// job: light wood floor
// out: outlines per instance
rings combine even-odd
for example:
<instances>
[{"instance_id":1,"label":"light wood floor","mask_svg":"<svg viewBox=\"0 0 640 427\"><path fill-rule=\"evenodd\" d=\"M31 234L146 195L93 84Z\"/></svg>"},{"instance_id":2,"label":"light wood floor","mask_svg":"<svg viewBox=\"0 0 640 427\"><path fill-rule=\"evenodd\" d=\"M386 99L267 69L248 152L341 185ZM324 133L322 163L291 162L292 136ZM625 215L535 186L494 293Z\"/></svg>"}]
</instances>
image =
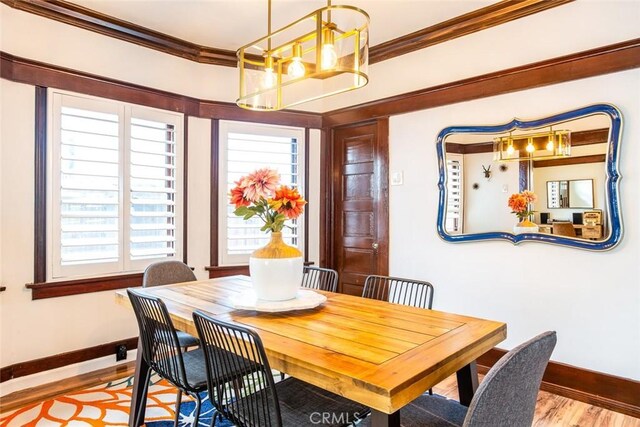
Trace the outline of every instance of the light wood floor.
<instances>
[{"instance_id":1,"label":"light wood floor","mask_svg":"<svg viewBox=\"0 0 640 427\"><path fill-rule=\"evenodd\" d=\"M640 419L628 416L581 402L546 392L540 391L538 398L533 426L538 427L574 426L587 427L640 427ZM89 387L128 376L133 374L134 362L130 362L115 368L109 368L69 379L13 393L0 399L0 414L19 408L28 404L53 398L69 392ZM457 400L458 396L455 374L433 388L435 393Z\"/></svg>"},{"instance_id":2,"label":"light wood floor","mask_svg":"<svg viewBox=\"0 0 640 427\"><path fill-rule=\"evenodd\" d=\"M535 427L554 427L558 426L577 427L640 427L640 419L632 417L581 402L543 391L539 391L533 425ZM433 388L434 392L452 399L459 399L455 374ZM480 380L485 376L479 374Z\"/></svg>"}]
</instances>

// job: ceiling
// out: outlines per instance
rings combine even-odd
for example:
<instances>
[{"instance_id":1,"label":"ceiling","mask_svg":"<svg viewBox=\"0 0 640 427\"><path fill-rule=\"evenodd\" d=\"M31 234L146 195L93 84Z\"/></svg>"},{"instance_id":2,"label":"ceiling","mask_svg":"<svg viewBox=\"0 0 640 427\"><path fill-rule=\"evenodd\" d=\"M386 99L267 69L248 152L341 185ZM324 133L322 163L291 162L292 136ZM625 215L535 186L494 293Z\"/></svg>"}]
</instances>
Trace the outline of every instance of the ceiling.
<instances>
[{"instance_id":1,"label":"ceiling","mask_svg":"<svg viewBox=\"0 0 640 427\"><path fill-rule=\"evenodd\" d=\"M175 37L197 44L221 49L234 50L265 35L267 31L267 0L74 0L72 3ZM365 10L371 18L370 33L370 44L374 46L379 44L498 2L485 0L345 0L332 2L332 4L348 4ZM326 2L319 0L272 0L272 26L275 30L317 9L326 6Z\"/></svg>"}]
</instances>

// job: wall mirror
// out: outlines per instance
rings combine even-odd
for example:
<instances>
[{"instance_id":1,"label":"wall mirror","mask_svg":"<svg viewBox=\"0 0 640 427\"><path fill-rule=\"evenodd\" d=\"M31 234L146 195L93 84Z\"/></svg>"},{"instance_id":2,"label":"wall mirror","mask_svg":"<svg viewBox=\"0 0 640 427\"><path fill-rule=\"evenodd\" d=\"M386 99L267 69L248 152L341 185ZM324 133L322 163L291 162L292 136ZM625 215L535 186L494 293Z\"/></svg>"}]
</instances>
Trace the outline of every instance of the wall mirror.
<instances>
[{"instance_id":1,"label":"wall mirror","mask_svg":"<svg viewBox=\"0 0 640 427\"><path fill-rule=\"evenodd\" d=\"M443 129L438 135L437 144L440 177L439 187L438 234L447 242L464 242L494 239L506 239L516 244L525 241L538 241L591 250L608 250L618 244L622 235L622 228L618 187L619 178L618 159L622 120L620 111L614 106L607 104L597 104L543 118L527 121L516 119L501 125L479 126L454 126ZM518 226L519 219L508 205L510 196L529 190L537 196L520 211L533 223L524 229Z\"/></svg>"},{"instance_id":2,"label":"wall mirror","mask_svg":"<svg viewBox=\"0 0 640 427\"><path fill-rule=\"evenodd\" d=\"M577 179L579 180L547 181L547 208L551 209L564 208L580 209L589 208L594 208L593 179Z\"/></svg>"}]
</instances>

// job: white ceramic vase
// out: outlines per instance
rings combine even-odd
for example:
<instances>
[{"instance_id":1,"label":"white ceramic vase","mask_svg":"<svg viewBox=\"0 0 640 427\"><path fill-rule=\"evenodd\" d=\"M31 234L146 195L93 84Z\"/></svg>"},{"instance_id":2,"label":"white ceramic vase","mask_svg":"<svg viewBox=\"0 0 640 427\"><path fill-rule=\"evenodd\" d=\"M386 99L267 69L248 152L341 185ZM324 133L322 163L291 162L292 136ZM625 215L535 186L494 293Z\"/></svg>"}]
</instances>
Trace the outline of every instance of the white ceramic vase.
<instances>
[{"instance_id":1,"label":"white ceramic vase","mask_svg":"<svg viewBox=\"0 0 640 427\"><path fill-rule=\"evenodd\" d=\"M528 220L523 220L514 226L514 234L531 233L536 233L540 230L539 229L538 225Z\"/></svg>"},{"instance_id":2,"label":"white ceramic vase","mask_svg":"<svg viewBox=\"0 0 640 427\"><path fill-rule=\"evenodd\" d=\"M303 272L303 259L302 254L297 248L287 245L282 239L282 232L272 232L271 241L264 247L257 250L251 255L249 265L251 279L254 292L259 300L272 301L282 301L296 298L301 285Z\"/></svg>"}]
</instances>

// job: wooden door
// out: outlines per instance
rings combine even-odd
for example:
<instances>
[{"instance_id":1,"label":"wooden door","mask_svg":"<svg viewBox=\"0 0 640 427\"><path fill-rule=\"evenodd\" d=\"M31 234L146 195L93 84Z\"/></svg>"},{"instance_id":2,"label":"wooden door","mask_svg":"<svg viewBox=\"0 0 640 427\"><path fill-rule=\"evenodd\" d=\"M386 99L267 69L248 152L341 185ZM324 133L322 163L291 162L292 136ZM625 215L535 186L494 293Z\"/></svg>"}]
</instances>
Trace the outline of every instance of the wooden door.
<instances>
[{"instance_id":1,"label":"wooden door","mask_svg":"<svg viewBox=\"0 0 640 427\"><path fill-rule=\"evenodd\" d=\"M333 247L333 265L339 275L339 292L361 296L365 278L371 274L388 274L388 119L382 119L373 123L335 129L333 136L333 185L334 221L332 233Z\"/></svg>"}]
</instances>

